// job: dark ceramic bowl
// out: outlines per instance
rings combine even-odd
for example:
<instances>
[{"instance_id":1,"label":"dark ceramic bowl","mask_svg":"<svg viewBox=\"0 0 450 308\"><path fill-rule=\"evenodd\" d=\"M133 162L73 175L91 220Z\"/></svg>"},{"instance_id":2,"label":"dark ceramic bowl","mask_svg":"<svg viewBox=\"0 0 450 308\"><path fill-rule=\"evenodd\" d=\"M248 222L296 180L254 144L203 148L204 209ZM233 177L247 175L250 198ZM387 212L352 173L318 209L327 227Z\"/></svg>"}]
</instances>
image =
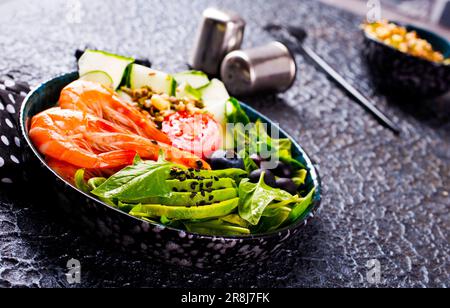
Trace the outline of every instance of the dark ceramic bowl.
<instances>
[{"instance_id":1,"label":"dark ceramic bowl","mask_svg":"<svg viewBox=\"0 0 450 308\"><path fill-rule=\"evenodd\" d=\"M362 53L367 62L371 76L375 84L382 92L395 97L426 99L433 98L444 94L450 90L450 65L446 65L430 61L404 53L384 43L369 35L363 29L364 39L364 47ZM416 31L420 37L426 40L432 45L434 49L443 53L445 57L450 57L450 43L444 38L430 31L410 25L403 25L410 31Z\"/></svg>"},{"instance_id":2,"label":"dark ceramic bowl","mask_svg":"<svg viewBox=\"0 0 450 308\"><path fill-rule=\"evenodd\" d=\"M301 147L294 142L293 154L309 169L307 181L308 188L317 187L313 203L302 218L292 226L273 233L253 236L235 237L207 236L174 229L140 220L105 204L98 200L82 192L64 180L46 165L45 161L29 139L28 133L30 120L34 115L55 105L63 87L78 78L78 73L71 73L56 78L42 84L29 94L25 100L21 109L20 122L23 136L27 142L26 159L36 163L36 170L40 170L38 176L34 171L32 176L42 181L43 177L48 178L48 192L55 195L59 206L63 209L74 222L81 223L83 228L91 235L95 235L104 242L112 243L124 251L139 255L170 264L203 268L219 267L233 265L243 265L267 259L271 254L278 252L284 243L301 231L301 227L307 224L308 220L313 217L319 207L321 199L321 188L318 174L311 161ZM270 123L268 119L253 109L243 104L245 110L253 120L260 118L263 122ZM281 137L288 137L284 131L280 130Z\"/></svg>"}]
</instances>

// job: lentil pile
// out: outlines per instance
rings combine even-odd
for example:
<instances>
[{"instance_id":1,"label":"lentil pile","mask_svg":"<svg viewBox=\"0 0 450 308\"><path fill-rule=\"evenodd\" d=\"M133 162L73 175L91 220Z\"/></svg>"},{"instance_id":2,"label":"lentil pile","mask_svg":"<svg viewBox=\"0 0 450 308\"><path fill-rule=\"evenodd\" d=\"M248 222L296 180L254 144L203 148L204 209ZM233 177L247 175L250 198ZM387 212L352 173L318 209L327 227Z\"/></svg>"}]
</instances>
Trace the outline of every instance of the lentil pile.
<instances>
[{"instance_id":1,"label":"lentil pile","mask_svg":"<svg viewBox=\"0 0 450 308\"><path fill-rule=\"evenodd\" d=\"M139 107L148 113L149 117L156 123L159 125L163 122L165 118L176 112L182 112L186 111L191 114L197 113L202 111L204 107L203 102L190 98L182 98L182 99L164 94L158 94L153 92L149 87L145 87L138 89L131 89L123 86L120 90L129 95L131 100Z\"/></svg>"}]
</instances>

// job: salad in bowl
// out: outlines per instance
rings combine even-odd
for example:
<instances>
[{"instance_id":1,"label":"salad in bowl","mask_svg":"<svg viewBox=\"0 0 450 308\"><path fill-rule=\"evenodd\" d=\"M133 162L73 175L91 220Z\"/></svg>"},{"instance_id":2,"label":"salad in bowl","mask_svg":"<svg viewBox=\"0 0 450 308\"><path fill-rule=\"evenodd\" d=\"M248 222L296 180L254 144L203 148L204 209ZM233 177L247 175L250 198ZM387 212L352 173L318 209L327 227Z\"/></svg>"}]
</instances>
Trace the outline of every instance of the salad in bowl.
<instances>
[{"instance_id":1,"label":"salad in bowl","mask_svg":"<svg viewBox=\"0 0 450 308\"><path fill-rule=\"evenodd\" d=\"M276 232L294 225L310 213L318 188L307 181L310 176L308 168L293 155L293 140L280 137L277 127L270 127L260 119L252 120L241 103L230 96L222 82L216 79L211 80L203 72L193 71L170 74L134 63L134 59L99 51L87 50L79 60L79 77L63 87L56 106L41 111L32 116L29 122L28 137L34 147L53 171L84 193L110 207L148 223L195 234L210 236L246 237Z\"/></svg>"}]
</instances>

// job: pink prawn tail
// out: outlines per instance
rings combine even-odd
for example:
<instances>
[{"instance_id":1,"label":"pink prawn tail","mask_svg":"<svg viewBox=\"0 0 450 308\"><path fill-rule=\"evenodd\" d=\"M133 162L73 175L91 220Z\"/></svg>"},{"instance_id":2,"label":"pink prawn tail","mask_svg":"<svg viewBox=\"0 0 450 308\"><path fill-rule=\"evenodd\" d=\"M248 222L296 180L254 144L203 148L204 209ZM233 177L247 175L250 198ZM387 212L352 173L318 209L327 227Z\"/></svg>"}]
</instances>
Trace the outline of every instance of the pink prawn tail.
<instances>
[{"instance_id":1,"label":"pink prawn tail","mask_svg":"<svg viewBox=\"0 0 450 308\"><path fill-rule=\"evenodd\" d=\"M105 169L121 167L127 166L133 164L134 159L136 156L137 152L133 150L118 150L99 154L98 156L100 159L99 165L95 168L101 169Z\"/></svg>"}]
</instances>

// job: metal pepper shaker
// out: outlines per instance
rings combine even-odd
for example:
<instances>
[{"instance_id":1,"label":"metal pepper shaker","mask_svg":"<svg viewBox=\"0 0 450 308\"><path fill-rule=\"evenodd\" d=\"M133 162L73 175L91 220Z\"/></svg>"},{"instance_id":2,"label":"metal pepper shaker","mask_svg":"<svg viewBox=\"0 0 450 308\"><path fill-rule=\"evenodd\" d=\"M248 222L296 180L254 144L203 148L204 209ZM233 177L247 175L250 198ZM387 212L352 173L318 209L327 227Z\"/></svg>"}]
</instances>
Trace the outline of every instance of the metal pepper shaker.
<instances>
[{"instance_id":1,"label":"metal pepper shaker","mask_svg":"<svg viewBox=\"0 0 450 308\"><path fill-rule=\"evenodd\" d=\"M289 89L295 81L297 71L297 67L293 56L289 49L283 44L279 42L272 42L272 43L259 47L246 50L242 50L234 51L228 54L223 61L221 68L221 78L228 90L233 95L248 95L260 92L283 92Z\"/></svg>"},{"instance_id":2,"label":"metal pepper shaker","mask_svg":"<svg viewBox=\"0 0 450 308\"><path fill-rule=\"evenodd\" d=\"M245 27L245 21L237 14L233 12L220 10L213 8L208 8L203 13L203 19L198 30L197 36L189 63L190 66L194 69L202 71L212 76L218 76L220 73L220 66L223 59L229 52L240 48L243 40Z\"/></svg>"}]
</instances>

